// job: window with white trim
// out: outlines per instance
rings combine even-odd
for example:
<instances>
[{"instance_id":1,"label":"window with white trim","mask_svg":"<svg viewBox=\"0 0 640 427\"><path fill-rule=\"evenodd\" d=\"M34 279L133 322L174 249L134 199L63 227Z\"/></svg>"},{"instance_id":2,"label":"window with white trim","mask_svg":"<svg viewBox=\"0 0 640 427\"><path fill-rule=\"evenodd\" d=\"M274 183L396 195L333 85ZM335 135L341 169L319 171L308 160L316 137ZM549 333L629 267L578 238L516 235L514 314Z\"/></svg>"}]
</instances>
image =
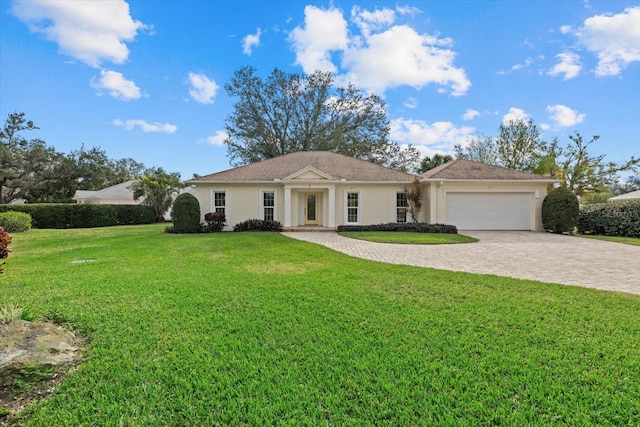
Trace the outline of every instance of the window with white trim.
<instances>
[{"instance_id":1,"label":"window with white trim","mask_svg":"<svg viewBox=\"0 0 640 427\"><path fill-rule=\"evenodd\" d=\"M409 206L406 192L396 192L396 223L407 223L407 214Z\"/></svg>"},{"instance_id":2,"label":"window with white trim","mask_svg":"<svg viewBox=\"0 0 640 427\"><path fill-rule=\"evenodd\" d=\"M214 191L213 194L213 212L218 212L222 213L226 215L226 192L224 191Z\"/></svg>"},{"instance_id":3,"label":"window with white trim","mask_svg":"<svg viewBox=\"0 0 640 427\"><path fill-rule=\"evenodd\" d=\"M360 222L359 196L359 192L346 192L346 224L356 224Z\"/></svg>"},{"instance_id":4,"label":"window with white trim","mask_svg":"<svg viewBox=\"0 0 640 427\"><path fill-rule=\"evenodd\" d=\"M275 191L263 191L261 194L261 207L262 219L265 220L274 221L276 218L276 196Z\"/></svg>"}]
</instances>

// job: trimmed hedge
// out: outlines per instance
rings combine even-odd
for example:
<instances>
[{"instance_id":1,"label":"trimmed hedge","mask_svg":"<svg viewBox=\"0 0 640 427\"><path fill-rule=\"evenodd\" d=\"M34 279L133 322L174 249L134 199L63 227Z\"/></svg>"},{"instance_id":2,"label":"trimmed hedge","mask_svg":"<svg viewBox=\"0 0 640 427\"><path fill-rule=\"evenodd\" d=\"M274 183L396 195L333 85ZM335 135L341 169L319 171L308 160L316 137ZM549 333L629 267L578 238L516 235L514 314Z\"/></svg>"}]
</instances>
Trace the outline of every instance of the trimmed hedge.
<instances>
[{"instance_id":1,"label":"trimmed hedge","mask_svg":"<svg viewBox=\"0 0 640 427\"><path fill-rule=\"evenodd\" d=\"M10 211L0 213L0 228L2 228L7 232L13 233L18 232L22 232L30 230L32 226L32 219L30 215L24 212Z\"/></svg>"},{"instance_id":2,"label":"trimmed hedge","mask_svg":"<svg viewBox=\"0 0 640 427\"><path fill-rule=\"evenodd\" d=\"M177 197L173 204L172 213L173 228L175 233L199 233L201 228L200 221L200 206L196 197L188 193L183 193Z\"/></svg>"},{"instance_id":3,"label":"trimmed hedge","mask_svg":"<svg viewBox=\"0 0 640 427\"><path fill-rule=\"evenodd\" d=\"M635 237L640 237L640 200L633 201L611 201L606 203L586 205L582 206L580 210L580 215L578 223L578 232L582 234L590 234L610 236Z\"/></svg>"},{"instance_id":4,"label":"trimmed hedge","mask_svg":"<svg viewBox=\"0 0 640 427\"><path fill-rule=\"evenodd\" d=\"M281 229L281 223L277 221L272 220L250 219L239 223L234 226L233 231L236 232L256 231L273 232L279 232Z\"/></svg>"},{"instance_id":5,"label":"trimmed hedge","mask_svg":"<svg viewBox=\"0 0 640 427\"><path fill-rule=\"evenodd\" d=\"M336 228L338 232L376 231L403 232L434 233L457 234L457 227L453 225L443 224L415 223L386 223L388 224L364 225L341 225Z\"/></svg>"},{"instance_id":6,"label":"trimmed hedge","mask_svg":"<svg viewBox=\"0 0 640 427\"><path fill-rule=\"evenodd\" d=\"M152 207L140 205L75 204L52 204L45 204L0 205L0 212L14 211L27 213L31 215L33 228L45 229L86 228L119 225L146 224L155 222L155 214Z\"/></svg>"}]
</instances>

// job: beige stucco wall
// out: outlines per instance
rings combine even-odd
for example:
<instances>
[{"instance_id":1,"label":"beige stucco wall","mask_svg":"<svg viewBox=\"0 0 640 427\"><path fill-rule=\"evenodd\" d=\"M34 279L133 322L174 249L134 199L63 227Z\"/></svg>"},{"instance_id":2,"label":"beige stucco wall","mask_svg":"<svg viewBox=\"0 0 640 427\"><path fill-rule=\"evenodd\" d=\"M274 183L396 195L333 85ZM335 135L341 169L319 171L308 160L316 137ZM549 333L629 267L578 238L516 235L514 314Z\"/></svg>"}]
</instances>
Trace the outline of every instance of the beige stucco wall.
<instances>
[{"instance_id":1,"label":"beige stucco wall","mask_svg":"<svg viewBox=\"0 0 640 427\"><path fill-rule=\"evenodd\" d=\"M248 219L261 218L261 191L276 191L276 220L285 225L285 185L291 187L290 213L291 226L304 225L303 209L305 193L318 193L319 217L318 225L328 227L330 217L329 204L330 187L334 188L335 197L334 214L334 226L346 224L346 209L345 205L347 192L358 192L360 205L360 224L376 224L396 221L396 193L404 191L406 185L390 184L342 183L331 181L321 182L309 179L307 183L298 178L296 181L259 184L232 183L228 184L196 184L195 195L200 203L201 214L204 221L204 214L213 211L212 198L212 191L226 191L226 216L229 229L238 223ZM446 194L453 192L489 192L530 193L532 200L533 230L542 231L541 214L542 201L547 193L547 185L543 183L499 182L456 182L448 181L427 183L423 184L423 207L417 219L422 222L447 224Z\"/></svg>"},{"instance_id":2,"label":"beige stucco wall","mask_svg":"<svg viewBox=\"0 0 640 427\"><path fill-rule=\"evenodd\" d=\"M303 209L306 193L318 193L319 216L319 226L329 226L329 198L330 192L328 186L333 187L335 194L334 217L336 226L344 224L346 219L345 204L346 193L354 191L359 193L360 205L360 224L370 224L390 222L394 222L396 217L395 207L396 199L396 192L404 191L404 186L393 184L341 184L333 182L327 183L311 182L305 185L299 181L287 184L293 186L291 190L291 226L304 225ZM216 191L226 191L226 214L228 229L238 223L248 219L261 218L261 191L276 191L276 219L284 225L285 221L285 183L245 184L233 183L229 184L195 184L195 196L199 200L202 219L207 212L213 211L212 194Z\"/></svg>"},{"instance_id":3,"label":"beige stucco wall","mask_svg":"<svg viewBox=\"0 0 640 427\"><path fill-rule=\"evenodd\" d=\"M531 195L532 207L533 231L543 231L541 216L542 203L547 193L547 183L542 182L538 183L511 181L507 182L477 182L463 181L461 182L449 181L427 183L425 189L425 196L428 201L428 205L421 216L420 220L431 223L447 223L446 200L446 195L453 192L504 193L526 193Z\"/></svg>"}]
</instances>

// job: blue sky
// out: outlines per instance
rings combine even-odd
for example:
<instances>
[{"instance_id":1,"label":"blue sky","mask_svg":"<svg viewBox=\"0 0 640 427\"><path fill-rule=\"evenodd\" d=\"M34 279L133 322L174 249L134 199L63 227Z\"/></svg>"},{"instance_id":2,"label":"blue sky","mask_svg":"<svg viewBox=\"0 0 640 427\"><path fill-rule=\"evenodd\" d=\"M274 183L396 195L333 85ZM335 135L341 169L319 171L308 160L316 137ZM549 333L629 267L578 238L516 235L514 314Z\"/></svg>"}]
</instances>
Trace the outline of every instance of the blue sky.
<instances>
[{"instance_id":1,"label":"blue sky","mask_svg":"<svg viewBox=\"0 0 640 427\"><path fill-rule=\"evenodd\" d=\"M113 159L130 157L147 165L181 173L183 180L230 168L223 141L224 124L235 100L228 97L223 87L236 69L249 64L264 78L276 67L288 72L332 71L340 82L350 81L365 91L374 91L384 96L391 125L391 139L401 144L414 144L424 154L451 153L453 146L477 134L496 136L501 122L512 118L534 119L546 141L558 136L562 143L577 129L584 137L601 136L591 150L614 162L640 155L640 1L593 0L533 1L296 1L116 0L78 1L0 0L0 115L3 121L11 111L23 112L41 128L25 136L42 138L61 152L97 145Z\"/></svg>"}]
</instances>

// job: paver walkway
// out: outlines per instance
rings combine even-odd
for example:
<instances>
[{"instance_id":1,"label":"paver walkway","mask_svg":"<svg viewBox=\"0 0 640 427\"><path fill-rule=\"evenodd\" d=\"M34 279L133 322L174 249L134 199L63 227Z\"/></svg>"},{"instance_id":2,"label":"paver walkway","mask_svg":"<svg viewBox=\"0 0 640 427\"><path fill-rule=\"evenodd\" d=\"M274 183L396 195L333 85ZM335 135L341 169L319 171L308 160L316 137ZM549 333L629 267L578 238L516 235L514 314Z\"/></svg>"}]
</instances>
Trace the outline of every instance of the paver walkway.
<instances>
[{"instance_id":1,"label":"paver walkway","mask_svg":"<svg viewBox=\"0 0 640 427\"><path fill-rule=\"evenodd\" d=\"M292 238L320 244L355 257L391 263L511 277L631 293L640 295L640 246L635 246L584 238L546 233L526 232L464 231L460 233L480 239L476 244L414 245L376 243L342 237L336 233L302 232L282 233Z\"/></svg>"}]
</instances>

